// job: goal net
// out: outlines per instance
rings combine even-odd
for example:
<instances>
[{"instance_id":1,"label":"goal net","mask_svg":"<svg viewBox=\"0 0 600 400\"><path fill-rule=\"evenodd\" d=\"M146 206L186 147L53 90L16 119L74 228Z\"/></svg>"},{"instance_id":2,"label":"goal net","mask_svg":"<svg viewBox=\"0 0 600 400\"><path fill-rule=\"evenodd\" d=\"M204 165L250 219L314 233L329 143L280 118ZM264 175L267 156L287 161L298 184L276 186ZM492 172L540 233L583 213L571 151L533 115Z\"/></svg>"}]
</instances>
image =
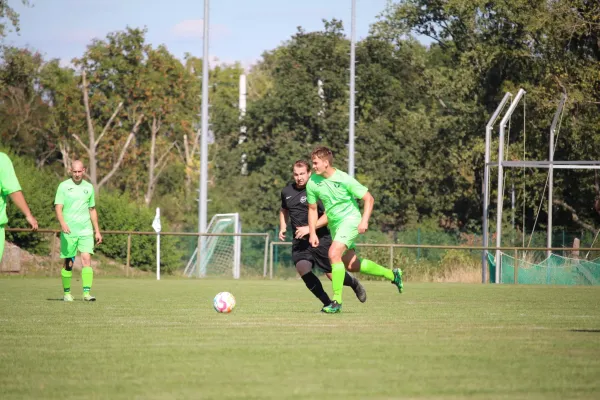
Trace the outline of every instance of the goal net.
<instances>
[{"instance_id":1,"label":"goal net","mask_svg":"<svg viewBox=\"0 0 600 400\"><path fill-rule=\"evenodd\" d=\"M231 276L235 279L239 279L240 275L241 245L241 237L232 235L236 233L241 233L241 225L239 214L217 214L213 216L207 228L207 233L212 234L222 234L218 236L207 236L201 237L201 243L200 262L198 262L198 246L194 251L184 271L184 275L191 277L222 276Z\"/></svg>"}]
</instances>

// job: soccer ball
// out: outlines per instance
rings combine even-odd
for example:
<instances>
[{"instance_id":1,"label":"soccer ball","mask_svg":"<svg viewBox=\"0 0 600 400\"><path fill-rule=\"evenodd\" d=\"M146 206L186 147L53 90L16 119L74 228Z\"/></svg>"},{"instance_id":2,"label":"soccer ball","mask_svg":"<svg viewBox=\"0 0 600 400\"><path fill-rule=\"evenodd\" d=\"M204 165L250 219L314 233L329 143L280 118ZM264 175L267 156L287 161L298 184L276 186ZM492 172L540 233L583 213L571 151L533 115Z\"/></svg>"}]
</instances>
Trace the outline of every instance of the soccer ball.
<instances>
[{"instance_id":1,"label":"soccer ball","mask_svg":"<svg viewBox=\"0 0 600 400\"><path fill-rule=\"evenodd\" d=\"M220 292L214 297L213 302L213 306L216 311L220 313L230 313L234 308L236 304L235 297L231 293L227 292Z\"/></svg>"}]
</instances>

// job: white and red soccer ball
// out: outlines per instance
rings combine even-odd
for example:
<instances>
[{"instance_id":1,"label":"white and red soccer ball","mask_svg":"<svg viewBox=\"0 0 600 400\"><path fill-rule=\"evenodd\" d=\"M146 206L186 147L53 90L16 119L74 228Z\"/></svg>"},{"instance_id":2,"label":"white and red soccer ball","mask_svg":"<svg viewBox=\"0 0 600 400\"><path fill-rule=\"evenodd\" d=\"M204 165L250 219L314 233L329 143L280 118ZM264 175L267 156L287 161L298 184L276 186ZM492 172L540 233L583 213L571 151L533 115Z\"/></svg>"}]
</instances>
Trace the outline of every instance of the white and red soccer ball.
<instances>
[{"instance_id":1,"label":"white and red soccer ball","mask_svg":"<svg viewBox=\"0 0 600 400\"><path fill-rule=\"evenodd\" d=\"M213 300L213 306L216 311L220 313L230 313L234 308L236 304L235 297L231 293L227 292L219 292Z\"/></svg>"}]
</instances>

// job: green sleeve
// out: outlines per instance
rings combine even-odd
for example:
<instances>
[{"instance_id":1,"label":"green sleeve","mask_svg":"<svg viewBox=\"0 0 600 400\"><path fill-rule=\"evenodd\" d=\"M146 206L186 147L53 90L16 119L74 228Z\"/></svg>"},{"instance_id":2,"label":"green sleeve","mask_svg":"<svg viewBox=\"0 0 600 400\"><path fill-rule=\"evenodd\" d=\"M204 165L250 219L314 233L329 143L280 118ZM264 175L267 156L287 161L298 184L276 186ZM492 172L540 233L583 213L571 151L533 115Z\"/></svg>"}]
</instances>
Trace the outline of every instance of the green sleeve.
<instances>
[{"instance_id":1,"label":"green sleeve","mask_svg":"<svg viewBox=\"0 0 600 400\"><path fill-rule=\"evenodd\" d=\"M54 204L56 205L59 204L64 205L64 199L63 188L63 184L59 185L56 193L55 198Z\"/></svg>"},{"instance_id":2,"label":"green sleeve","mask_svg":"<svg viewBox=\"0 0 600 400\"><path fill-rule=\"evenodd\" d=\"M315 204L317 201L317 196L314 190L313 182L309 180L306 186L306 188L307 200L308 204Z\"/></svg>"},{"instance_id":3,"label":"green sleeve","mask_svg":"<svg viewBox=\"0 0 600 400\"><path fill-rule=\"evenodd\" d=\"M359 183L357 180L349 176L348 175L348 179L346 183L346 187L349 192L356 198L361 200L368 191L368 188Z\"/></svg>"},{"instance_id":4,"label":"green sleeve","mask_svg":"<svg viewBox=\"0 0 600 400\"><path fill-rule=\"evenodd\" d=\"M20 185L15 173L13 165L9 157L5 154L0 154L0 187L1 195L6 196L18 191L22 191Z\"/></svg>"},{"instance_id":5,"label":"green sleeve","mask_svg":"<svg viewBox=\"0 0 600 400\"><path fill-rule=\"evenodd\" d=\"M95 195L93 185L91 188L91 194L89 199L88 206L90 208L94 208L95 206Z\"/></svg>"}]
</instances>

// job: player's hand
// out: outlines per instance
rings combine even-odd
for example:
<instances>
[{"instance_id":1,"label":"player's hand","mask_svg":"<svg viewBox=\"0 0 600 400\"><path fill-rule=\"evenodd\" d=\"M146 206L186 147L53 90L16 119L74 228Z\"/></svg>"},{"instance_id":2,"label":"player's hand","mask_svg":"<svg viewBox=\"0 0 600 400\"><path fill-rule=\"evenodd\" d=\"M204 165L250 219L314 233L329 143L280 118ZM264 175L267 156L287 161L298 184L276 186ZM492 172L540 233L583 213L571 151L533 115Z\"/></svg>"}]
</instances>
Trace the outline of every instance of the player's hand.
<instances>
[{"instance_id":1,"label":"player's hand","mask_svg":"<svg viewBox=\"0 0 600 400\"><path fill-rule=\"evenodd\" d=\"M63 233L70 234L70 230L67 224L66 223L62 223L64 224L61 224L61 229Z\"/></svg>"},{"instance_id":2,"label":"player's hand","mask_svg":"<svg viewBox=\"0 0 600 400\"><path fill-rule=\"evenodd\" d=\"M358 226L358 233L361 234L365 233L368 229L368 222L365 222L361 221Z\"/></svg>"},{"instance_id":3,"label":"player's hand","mask_svg":"<svg viewBox=\"0 0 600 400\"><path fill-rule=\"evenodd\" d=\"M102 243L102 239L103 239L101 234L99 233L101 232L96 232L95 235L95 237L97 244L101 244Z\"/></svg>"},{"instance_id":4,"label":"player's hand","mask_svg":"<svg viewBox=\"0 0 600 400\"><path fill-rule=\"evenodd\" d=\"M30 215L26 217L26 218L29 224L31 225L32 229L32 230L36 231L38 228L38 224L37 220L32 216L34 215Z\"/></svg>"},{"instance_id":5,"label":"player's hand","mask_svg":"<svg viewBox=\"0 0 600 400\"><path fill-rule=\"evenodd\" d=\"M299 227L296 229L295 236L296 239L300 239L308 235L309 235L309 227L307 226L302 226L304 227Z\"/></svg>"},{"instance_id":6,"label":"player's hand","mask_svg":"<svg viewBox=\"0 0 600 400\"><path fill-rule=\"evenodd\" d=\"M285 228L284 230L280 230L278 237L280 241L285 241L286 232Z\"/></svg>"},{"instance_id":7,"label":"player's hand","mask_svg":"<svg viewBox=\"0 0 600 400\"><path fill-rule=\"evenodd\" d=\"M309 240L310 244L314 247L318 247L319 245L319 239L317 235L316 236L316 232L315 234L310 234Z\"/></svg>"}]
</instances>

